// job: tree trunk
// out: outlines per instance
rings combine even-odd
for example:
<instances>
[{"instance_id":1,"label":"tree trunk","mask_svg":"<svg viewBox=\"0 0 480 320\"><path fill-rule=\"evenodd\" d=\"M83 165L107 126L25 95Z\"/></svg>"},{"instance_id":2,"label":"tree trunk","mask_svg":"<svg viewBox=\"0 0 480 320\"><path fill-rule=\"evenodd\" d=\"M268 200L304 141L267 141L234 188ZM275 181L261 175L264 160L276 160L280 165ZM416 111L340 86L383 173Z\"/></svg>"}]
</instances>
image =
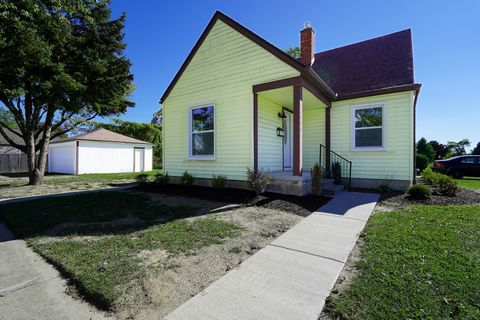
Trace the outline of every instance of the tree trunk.
<instances>
[{"instance_id":1,"label":"tree trunk","mask_svg":"<svg viewBox=\"0 0 480 320\"><path fill-rule=\"evenodd\" d=\"M33 134L31 139L27 139L27 158L29 174L29 185L41 185L43 181L47 159L48 151L48 147L50 139L51 133L51 125L46 127L40 140L38 147L39 154L38 155L38 161L36 161L36 155L35 140Z\"/></svg>"}]
</instances>

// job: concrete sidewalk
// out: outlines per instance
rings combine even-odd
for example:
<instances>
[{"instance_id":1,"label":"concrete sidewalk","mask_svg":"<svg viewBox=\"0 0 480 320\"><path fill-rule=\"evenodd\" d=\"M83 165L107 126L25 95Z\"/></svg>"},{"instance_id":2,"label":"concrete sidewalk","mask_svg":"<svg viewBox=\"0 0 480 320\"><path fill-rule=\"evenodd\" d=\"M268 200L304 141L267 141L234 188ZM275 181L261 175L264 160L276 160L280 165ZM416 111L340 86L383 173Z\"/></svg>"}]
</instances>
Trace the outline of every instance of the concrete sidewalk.
<instances>
[{"instance_id":1,"label":"concrete sidewalk","mask_svg":"<svg viewBox=\"0 0 480 320\"><path fill-rule=\"evenodd\" d=\"M316 320L320 314L327 298L345 264L348 257L378 200L378 194L344 192L289 230L265 248L260 251L168 315L165 319L244 319L277 319Z\"/></svg>"},{"instance_id":2,"label":"concrete sidewalk","mask_svg":"<svg viewBox=\"0 0 480 320\"><path fill-rule=\"evenodd\" d=\"M105 319L104 314L98 311L86 303L75 299L65 293L66 286L64 281L56 270L30 249L23 240L16 240L10 232L0 223L0 319L18 320L22 319L47 319L51 320L64 319Z\"/></svg>"}]
</instances>

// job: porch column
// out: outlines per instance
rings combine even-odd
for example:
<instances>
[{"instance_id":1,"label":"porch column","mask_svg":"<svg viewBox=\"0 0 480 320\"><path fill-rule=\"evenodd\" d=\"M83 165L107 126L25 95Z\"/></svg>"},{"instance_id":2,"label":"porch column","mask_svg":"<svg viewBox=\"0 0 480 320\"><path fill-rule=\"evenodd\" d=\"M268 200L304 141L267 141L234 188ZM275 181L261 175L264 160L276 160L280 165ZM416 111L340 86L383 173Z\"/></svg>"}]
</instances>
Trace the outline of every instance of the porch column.
<instances>
[{"instance_id":1,"label":"porch column","mask_svg":"<svg viewBox=\"0 0 480 320\"><path fill-rule=\"evenodd\" d=\"M257 93L253 93L253 151L254 169L256 173L258 170L258 97Z\"/></svg>"},{"instance_id":2,"label":"porch column","mask_svg":"<svg viewBox=\"0 0 480 320\"><path fill-rule=\"evenodd\" d=\"M293 89L293 107L294 111L293 126L293 175L298 176L302 176L302 154L303 150L302 141L302 116L303 112L302 103L302 85L295 85Z\"/></svg>"},{"instance_id":3,"label":"porch column","mask_svg":"<svg viewBox=\"0 0 480 320\"><path fill-rule=\"evenodd\" d=\"M331 168L331 156L330 152L331 148L331 106L325 109L325 117L326 121L325 130L325 147L326 145L325 165L327 169L327 172L330 172Z\"/></svg>"}]
</instances>

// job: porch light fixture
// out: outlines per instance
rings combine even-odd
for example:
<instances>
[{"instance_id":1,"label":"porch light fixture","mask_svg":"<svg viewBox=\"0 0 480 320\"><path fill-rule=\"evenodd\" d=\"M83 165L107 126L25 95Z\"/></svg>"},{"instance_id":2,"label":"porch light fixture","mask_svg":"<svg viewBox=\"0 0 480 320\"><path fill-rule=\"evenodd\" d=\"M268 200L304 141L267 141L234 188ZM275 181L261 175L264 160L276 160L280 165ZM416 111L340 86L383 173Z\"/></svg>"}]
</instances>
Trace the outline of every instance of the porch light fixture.
<instances>
[{"instance_id":1,"label":"porch light fixture","mask_svg":"<svg viewBox=\"0 0 480 320\"><path fill-rule=\"evenodd\" d=\"M280 137L284 137L285 135L284 129L280 127L277 127L276 132L277 130L277 136Z\"/></svg>"},{"instance_id":2,"label":"porch light fixture","mask_svg":"<svg viewBox=\"0 0 480 320\"><path fill-rule=\"evenodd\" d=\"M284 111L278 113L278 117L282 119L286 119L287 117Z\"/></svg>"}]
</instances>

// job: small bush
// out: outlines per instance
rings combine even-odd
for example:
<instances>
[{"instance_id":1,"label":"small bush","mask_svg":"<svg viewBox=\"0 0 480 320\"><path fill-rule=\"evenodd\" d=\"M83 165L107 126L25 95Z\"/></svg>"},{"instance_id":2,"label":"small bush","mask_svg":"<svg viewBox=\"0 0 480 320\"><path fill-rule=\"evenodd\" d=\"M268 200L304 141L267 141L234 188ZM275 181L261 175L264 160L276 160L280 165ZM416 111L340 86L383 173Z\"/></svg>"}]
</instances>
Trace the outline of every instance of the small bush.
<instances>
[{"instance_id":1,"label":"small bush","mask_svg":"<svg viewBox=\"0 0 480 320\"><path fill-rule=\"evenodd\" d=\"M311 170L311 179L312 193L317 195L320 194L322 187L322 171L320 167L319 163L315 163L312 169Z\"/></svg>"},{"instance_id":2,"label":"small bush","mask_svg":"<svg viewBox=\"0 0 480 320\"><path fill-rule=\"evenodd\" d=\"M266 174L261 170L260 169L256 171L249 168L247 168L247 180L250 188L254 190L256 193L258 195L264 192L267 186L270 182L271 178L270 176Z\"/></svg>"},{"instance_id":3,"label":"small bush","mask_svg":"<svg viewBox=\"0 0 480 320\"><path fill-rule=\"evenodd\" d=\"M335 184L341 184L342 182L342 171L341 164L338 162L334 162L332 165L331 173Z\"/></svg>"},{"instance_id":4,"label":"small bush","mask_svg":"<svg viewBox=\"0 0 480 320\"><path fill-rule=\"evenodd\" d=\"M426 186L419 184L414 184L416 185L411 185L407 190L406 192L409 197L415 199L424 199L430 196L431 194L431 190Z\"/></svg>"},{"instance_id":5,"label":"small bush","mask_svg":"<svg viewBox=\"0 0 480 320\"><path fill-rule=\"evenodd\" d=\"M416 156L416 168L420 171L418 172L422 172L427 168L429 161L428 157L426 155L418 153Z\"/></svg>"},{"instance_id":6,"label":"small bush","mask_svg":"<svg viewBox=\"0 0 480 320\"><path fill-rule=\"evenodd\" d=\"M448 196L455 196L458 190L458 184L455 180L448 176L441 174L437 174L433 182L433 186L435 187L437 193L441 195Z\"/></svg>"},{"instance_id":7,"label":"small bush","mask_svg":"<svg viewBox=\"0 0 480 320\"><path fill-rule=\"evenodd\" d=\"M186 185L192 185L195 181L195 177L191 174L186 171L185 171L181 177L180 180L181 184Z\"/></svg>"},{"instance_id":8,"label":"small bush","mask_svg":"<svg viewBox=\"0 0 480 320\"><path fill-rule=\"evenodd\" d=\"M139 183L143 183L141 184L148 182L148 176L145 174L140 174L136 176L136 181Z\"/></svg>"},{"instance_id":9,"label":"small bush","mask_svg":"<svg viewBox=\"0 0 480 320\"><path fill-rule=\"evenodd\" d=\"M227 181L227 177L224 175L213 175L212 186L215 188L225 188L226 185L228 180Z\"/></svg>"},{"instance_id":10,"label":"small bush","mask_svg":"<svg viewBox=\"0 0 480 320\"><path fill-rule=\"evenodd\" d=\"M170 178L168 174L169 173L158 173L155 177L155 182L160 185L165 185L169 184Z\"/></svg>"},{"instance_id":11,"label":"small bush","mask_svg":"<svg viewBox=\"0 0 480 320\"><path fill-rule=\"evenodd\" d=\"M430 167L429 167L422 171L422 177L425 183L432 185L435 178L438 174L439 173L434 173Z\"/></svg>"}]
</instances>

